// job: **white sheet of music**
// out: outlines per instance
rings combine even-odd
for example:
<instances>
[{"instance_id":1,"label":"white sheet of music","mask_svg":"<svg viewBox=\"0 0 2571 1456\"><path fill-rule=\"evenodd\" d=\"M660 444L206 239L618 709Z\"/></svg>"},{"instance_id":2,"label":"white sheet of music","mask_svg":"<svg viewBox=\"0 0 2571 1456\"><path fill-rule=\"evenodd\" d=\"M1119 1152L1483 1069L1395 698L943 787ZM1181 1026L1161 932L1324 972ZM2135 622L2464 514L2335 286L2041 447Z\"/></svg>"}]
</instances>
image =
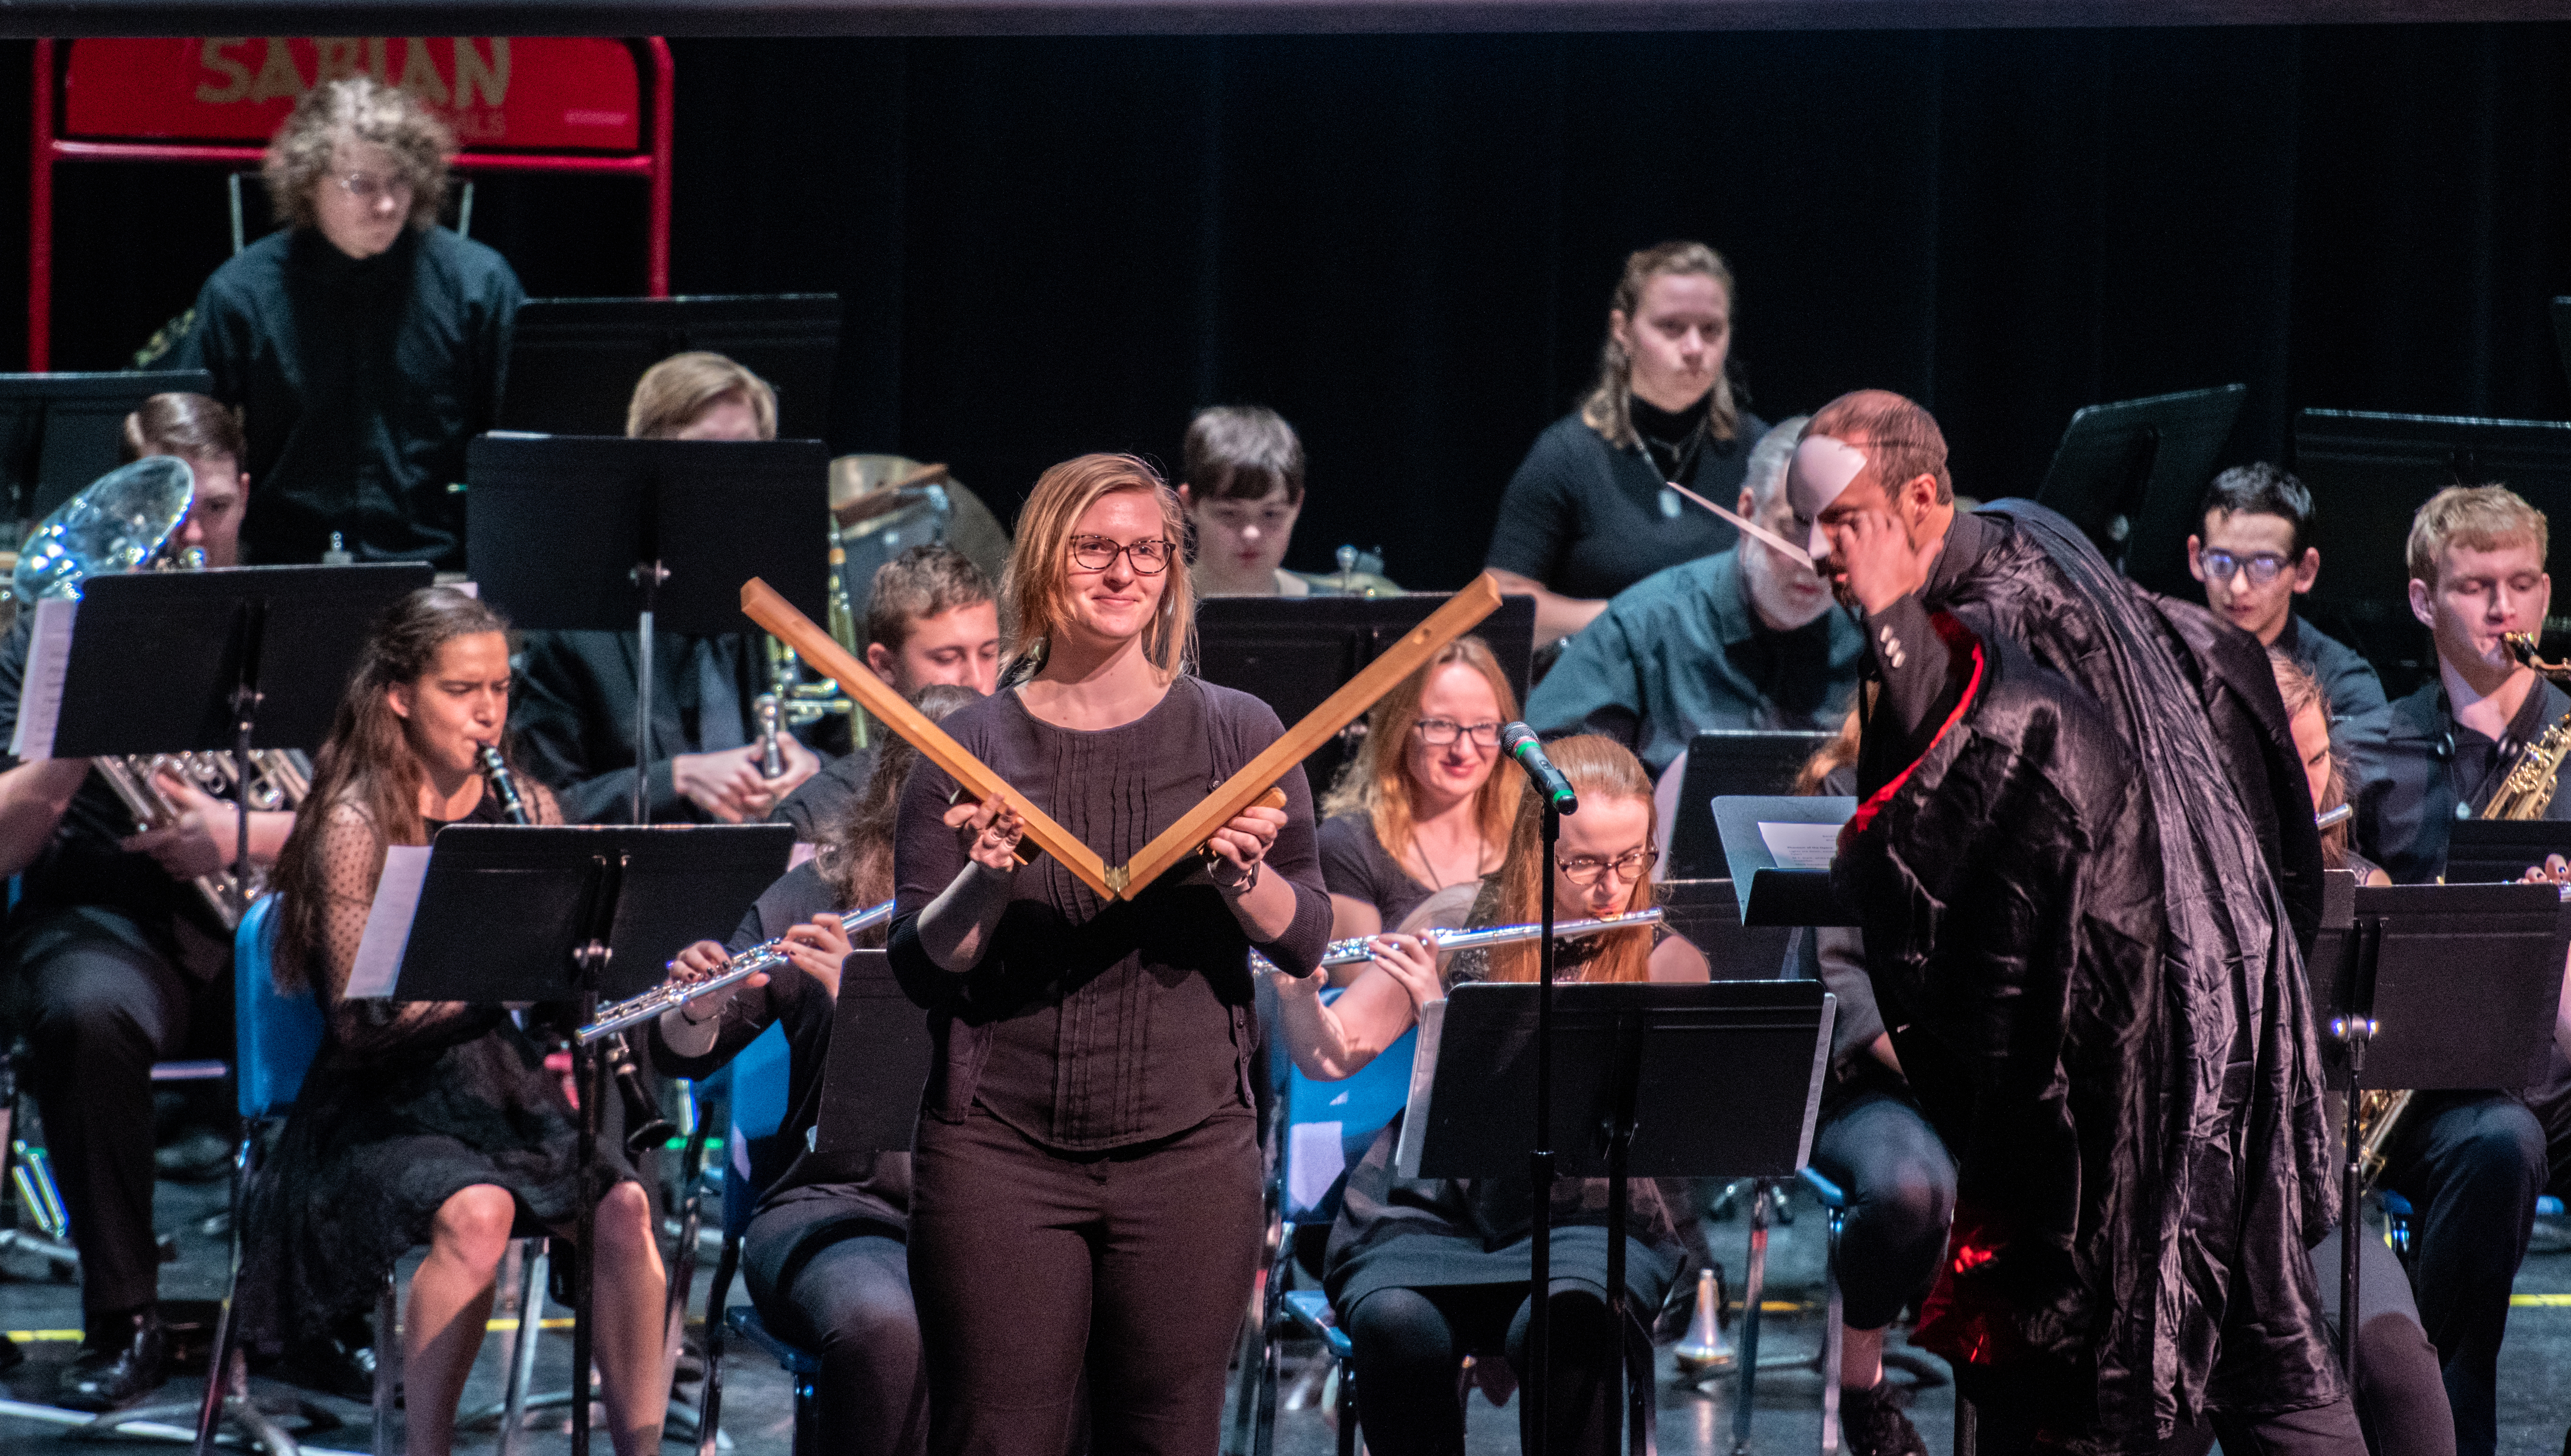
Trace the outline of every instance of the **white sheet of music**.
<instances>
[{"instance_id":1,"label":"white sheet of music","mask_svg":"<svg viewBox=\"0 0 2571 1456\"><path fill-rule=\"evenodd\" d=\"M1837 824L1761 821L1758 826L1766 846L1781 868L1828 870L1831 866L1841 826Z\"/></svg>"},{"instance_id":2,"label":"white sheet of music","mask_svg":"<svg viewBox=\"0 0 2571 1456\"><path fill-rule=\"evenodd\" d=\"M51 758L63 697L78 604L77 599L47 598L35 603L34 623L10 751L21 762Z\"/></svg>"},{"instance_id":3,"label":"white sheet of music","mask_svg":"<svg viewBox=\"0 0 2571 1456\"><path fill-rule=\"evenodd\" d=\"M345 993L348 998L381 999L391 996L418 905L431 853L429 846L392 845L387 847L385 861Z\"/></svg>"},{"instance_id":4,"label":"white sheet of music","mask_svg":"<svg viewBox=\"0 0 2571 1456\"><path fill-rule=\"evenodd\" d=\"M1432 1091L1442 1034L1442 1022L1447 1003L1442 996L1419 1009L1417 1042L1414 1055L1402 1129L1397 1139L1394 1158L1396 1174L1403 1178L1417 1178L1424 1141L1431 1114Z\"/></svg>"}]
</instances>

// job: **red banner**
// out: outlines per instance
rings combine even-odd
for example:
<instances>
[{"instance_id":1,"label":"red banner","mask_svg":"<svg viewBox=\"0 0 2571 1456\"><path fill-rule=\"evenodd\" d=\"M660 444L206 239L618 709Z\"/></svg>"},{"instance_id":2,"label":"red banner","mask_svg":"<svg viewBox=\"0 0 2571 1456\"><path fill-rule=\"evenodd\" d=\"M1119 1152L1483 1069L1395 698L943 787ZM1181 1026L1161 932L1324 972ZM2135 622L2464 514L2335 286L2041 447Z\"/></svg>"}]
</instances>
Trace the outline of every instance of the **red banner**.
<instances>
[{"instance_id":1,"label":"red banner","mask_svg":"<svg viewBox=\"0 0 2571 1456\"><path fill-rule=\"evenodd\" d=\"M510 37L215 37L211 38L87 39L71 41L65 84L66 136L94 140L139 140L265 144L300 96L321 82L364 74L414 94L447 121L464 150L641 152L641 88L634 55L615 39Z\"/></svg>"}]
</instances>

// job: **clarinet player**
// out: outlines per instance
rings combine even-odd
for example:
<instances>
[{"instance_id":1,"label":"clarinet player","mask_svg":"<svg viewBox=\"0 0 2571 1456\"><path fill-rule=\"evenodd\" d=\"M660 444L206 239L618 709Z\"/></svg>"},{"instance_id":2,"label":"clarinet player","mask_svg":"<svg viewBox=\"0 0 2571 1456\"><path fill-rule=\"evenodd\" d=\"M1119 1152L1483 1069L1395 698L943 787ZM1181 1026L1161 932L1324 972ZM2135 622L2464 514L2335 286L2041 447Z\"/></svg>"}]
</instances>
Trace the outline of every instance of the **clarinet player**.
<instances>
[{"instance_id":1,"label":"clarinet player","mask_svg":"<svg viewBox=\"0 0 2571 1456\"><path fill-rule=\"evenodd\" d=\"M1142 1455L1212 1450L1218 1434L1229 1347L1256 1270L1263 1219L1251 1068L1256 1036L1250 949L1299 976L1315 969L1329 927L1307 786L1298 768L1285 775L1286 808L1250 807L1213 833L1208 847L1126 902L1104 902L1049 856L1017 866L1023 823L997 799L958 802L952 776L923 764L904 790L896 844L897 917L890 944L895 973L930 1013L936 1053L915 1141L909 1259L930 1381L931 1450L1056 1456L1069 1442L1085 1371L1094 1450ZM1148 464L1128 456L1088 455L1047 470L1025 507L1002 604L1011 631L1011 687L950 717L945 728L969 751L1111 864L1125 861L1283 733L1266 705L1192 677L1193 605L1180 500Z\"/></svg>"}]
</instances>

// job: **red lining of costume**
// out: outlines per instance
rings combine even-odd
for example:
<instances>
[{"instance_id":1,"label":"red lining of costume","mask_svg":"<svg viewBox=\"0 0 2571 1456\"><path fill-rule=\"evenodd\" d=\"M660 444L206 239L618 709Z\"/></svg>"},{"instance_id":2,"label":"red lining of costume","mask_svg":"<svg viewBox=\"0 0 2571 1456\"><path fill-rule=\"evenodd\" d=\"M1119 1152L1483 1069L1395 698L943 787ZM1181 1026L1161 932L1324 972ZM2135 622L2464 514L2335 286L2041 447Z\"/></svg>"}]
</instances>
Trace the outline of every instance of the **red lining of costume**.
<instances>
[{"instance_id":1,"label":"red lining of costume","mask_svg":"<svg viewBox=\"0 0 2571 1456\"><path fill-rule=\"evenodd\" d=\"M1980 642L1947 612L1930 613L1929 622L1950 647L1969 646L1973 666L1960 700L1919 755L1859 805L1842 829L1838 841L1842 853L1853 838L1865 832L1879 808L1897 792L1918 764L1959 721L1973 703L1984 675L1984 657Z\"/></svg>"}]
</instances>

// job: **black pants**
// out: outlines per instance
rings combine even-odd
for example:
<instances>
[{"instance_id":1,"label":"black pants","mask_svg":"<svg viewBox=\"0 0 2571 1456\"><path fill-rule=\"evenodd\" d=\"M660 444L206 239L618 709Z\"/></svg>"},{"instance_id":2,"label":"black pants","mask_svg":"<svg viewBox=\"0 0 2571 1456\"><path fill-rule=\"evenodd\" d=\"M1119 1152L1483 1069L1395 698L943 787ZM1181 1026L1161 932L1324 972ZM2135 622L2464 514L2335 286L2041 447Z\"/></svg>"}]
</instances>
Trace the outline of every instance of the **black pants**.
<instances>
[{"instance_id":1,"label":"black pants","mask_svg":"<svg viewBox=\"0 0 2571 1456\"><path fill-rule=\"evenodd\" d=\"M940 1453L1059 1455L1070 1443L1084 1369L1090 1386L1092 1449L1121 1456L1201 1456L1218 1444L1228 1364L1257 1271L1262 1233L1261 1162L1250 1112L1217 1117L1173 1138L1099 1155L1069 1156L1037 1144L977 1108L960 1124L923 1116L914 1146L909 1265L930 1381L931 1449Z\"/></svg>"},{"instance_id":2,"label":"black pants","mask_svg":"<svg viewBox=\"0 0 2571 1456\"><path fill-rule=\"evenodd\" d=\"M2052 1448L2038 1442L2038 1434L2061 1411L2078 1409L2095 1398L2094 1378L2050 1372L2000 1371L1982 1367L1958 1366L1957 1393L1975 1406L1975 1456L2019 1456ZM2350 1402L2343 1398L2326 1405L2270 1417L2213 1416L2201 1427L2177 1432L2162 1448L2164 1456L2200 1456L2219 1438L2226 1456L2366 1456L2366 1446Z\"/></svg>"},{"instance_id":3,"label":"black pants","mask_svg":"<svg viewBox=\"0 0 2571 1456\"><path fill-rule=\"evenodd\" d=\"M1369 1449L1390 1456L1461 1456L1465 1449L1465 1413L1458 1391L1459 1365L1465 1354L1504 1351L1513 1366L1524 1371L1533 1302L1524 1283L1417 1288L1396 1286L1373 1289L1342 1314L1352 1346L1360 1424ZM1617 1395L1621 1351L1606 1302L1596 1284L1576 1279L1552 1280L1547 1450L1570 1456L1606 1456L1606 1426ZM1522 1444L1528 1439L1527 1402L1518 1401Z\"/></svg>"},{"instance_id":4,"label":"black pants","mask_svg":"<svg viewBox=\"0 0 2571 1456\"><path fill-rule=\"evenodd\" d=\"M28 1085L42 1114L47 1143L81 1258L83 1315L92 1322L155 1302L159 1265L151 1213L155 1170L153 1063L175 1057L190 1046L192 1023L223 1024L231 1006L230 976L202 980L174 965L122 918L84 912L30 935L21 942L19 1022L29 1045Z\"/></svg>"},{"instance_id":5,"label":"black pants","mask_svg":"<svg viewBox=\"0 0 2571 1456\"><path fill-rule=\"evenodd\" d=\"M1830 1109L1816 1133L1809 1160L1813 1168L1840 1188L1849 1202L1838 1252L1845 1327L1873 1331L1889 1325L1907 1302L1925 1291L1934 1275L1946 1240L1955 1194L1955 1169L1942 1144L1910 1103L1886 1090L1867 1087Z\"/></svg>"},{"instance_id":6,"label":"black pants","mask_svg":"<svg viewBox=\"0 0 2571 1456\"><path fill-rule=\"evenodd\" d=\"M2360 1266L2357 1382L2353 1399L2371 1456L2453 1456L2457 1441L2435 1350L2422 1327L2405 1270L2381 1238L2370 1231L2358 1243ZM2339 1232L2333 1229L2312 1253L2324 1318L2336 1329L2339 1321L2341 1280Z\"/></svg>"},{"instance_id":7,"label":"black pants","mask_svg":"<svg viewBox=\"0 0 2571 1456\"><path fill-rule=\"evenodd\" d=\"M762 1212L749 1225L743 1244L743 1268L753 1300L771 1329L821 1356L816 1388L819 1428L828 1433L832 1450L859 1456L918 1456L927 1449L927 1381L903 1241L879 1221L852 1213L839 1201L814 1197Z\"/></svg>"},{"instance_id":8,"label":"black pants","mask_svg":"<svg viewBox=\"0 0 2571 1456\"><path fill-rule=\"evenodd\" d=\"M2516 1099L2500 1094L2421 1094L2391 1152L2386 1185L2414 1205L2418 1302L2423 1327L2439 1353L2460 1456L2492 1456L2496 1448L2496 1366L2505 1330L2513 1279L2531 1238L2534 1201L2547 1175L2545 1140L2534 1114Z\"/></svg>"}]
</instances>

